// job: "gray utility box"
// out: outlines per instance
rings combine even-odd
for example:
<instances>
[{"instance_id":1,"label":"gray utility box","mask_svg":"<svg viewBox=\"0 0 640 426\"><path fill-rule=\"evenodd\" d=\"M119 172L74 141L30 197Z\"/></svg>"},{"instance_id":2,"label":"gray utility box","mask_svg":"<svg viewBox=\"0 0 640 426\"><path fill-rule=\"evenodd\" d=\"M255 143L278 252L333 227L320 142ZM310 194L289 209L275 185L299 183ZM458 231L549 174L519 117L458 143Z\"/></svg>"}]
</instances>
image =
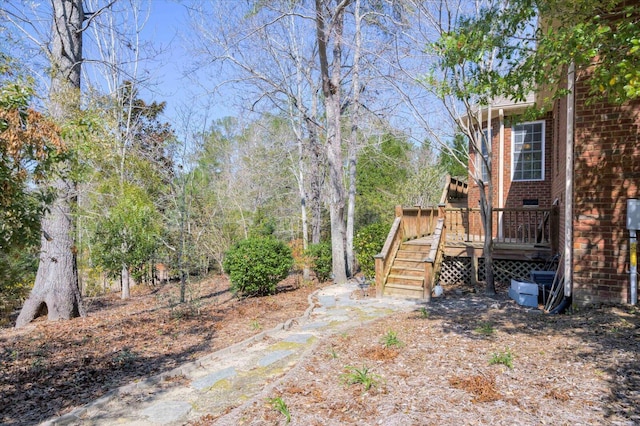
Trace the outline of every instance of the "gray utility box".
<instances>
[{"instance_id":1,"label":"gray utility box","mask_svg":"<svg viewBox=\"0 0 640 426\"><path fill-rule=\"evenodd\" d=\"M555 276L556 273L553 271L543 271L532 270L530 273L530 277L532 281L539 285L539 303L545 303L549 294L551 291Z\"/></svg>"},{"instance_id":2,"label":"gray utility box","mask_svg":"<svg viewBox=\"0 0 640 426\"><path fill-rule=\"evenodd\" d=\"M538 307L538 284L532 283L521 282L511 279L511 286L509 290L509 296L519 304L524 306L533 307Z\"/></svg>"},{"instance_id":3,"label":"gray utility box","mask_svg":"<svg viewBox=\"0 0 640 426\"><path fill-rule=\"evenodd\" d=\"M627 199L627 219L626 226L628 230L640 230L640 200L636 199Z\"/></svg>"}]
</instances>

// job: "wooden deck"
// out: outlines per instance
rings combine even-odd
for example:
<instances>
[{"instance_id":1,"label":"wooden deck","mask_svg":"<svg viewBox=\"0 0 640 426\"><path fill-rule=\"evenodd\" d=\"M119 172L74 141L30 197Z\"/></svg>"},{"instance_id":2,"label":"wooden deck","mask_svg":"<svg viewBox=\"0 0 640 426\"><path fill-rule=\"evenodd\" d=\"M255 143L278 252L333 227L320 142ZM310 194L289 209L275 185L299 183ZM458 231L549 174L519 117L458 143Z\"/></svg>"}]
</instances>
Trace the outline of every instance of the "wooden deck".
<instances>
[{"instance_id":1,"label":"wooden deck","mask_svg":"<svg viewBox=\"0 0 640 426\"><path fill-rule=\"evenodd\" d=\"M552 254L551 246L548 244L528 244L505 241L502 242L494 241L494 258L498 259L513 260L529 260L548 259ZM444 255L454 257L482 257L483 246L483 242L478 238L471 241L446 240L444 244ZM409 246L431 246L433 242L433 235L427 236L406 241L405 244Z\"/></svg>"},{"instance_id":2,"label":"wooden deck","mask_svg":"<svg viewBox=\"0 0 640 426\"><path fill-rule=\"evenodd\" d=\"M466 207L467 184L448 177L443 193L441 203L437 208L407 207L396 206L396 217L381 252L375 258L376 296L386 295L430 300L432 290L439 276L441 266L446 257L463 257L472 258L471 264L477 266L479 258L483 257L484 233L479 209ZM494 208L492 215L493 258L497 260L514 261L524 261L549 260L558 249L559 223L559 212L556 205L549 208Z\"/></svg>"}]
</instances>

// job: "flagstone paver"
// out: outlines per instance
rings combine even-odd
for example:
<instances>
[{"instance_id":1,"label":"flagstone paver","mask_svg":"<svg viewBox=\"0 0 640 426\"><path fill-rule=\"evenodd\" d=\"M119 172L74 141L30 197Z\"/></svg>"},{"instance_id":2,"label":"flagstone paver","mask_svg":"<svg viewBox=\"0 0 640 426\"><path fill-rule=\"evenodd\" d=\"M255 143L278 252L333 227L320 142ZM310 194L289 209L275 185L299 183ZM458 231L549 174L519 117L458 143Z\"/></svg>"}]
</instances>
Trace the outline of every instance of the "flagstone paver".
<instances>
[{"instance_id":1,"label":"flagstone paver","mask_svg":"<svg viewBox=\"0 0 640 426\"><path fill-rule=\"evenodd\" d=\"M417 303L413 301L374 298L352 299L352 294L359 290L357 283L351 282L346 284L329 286L315 293L309 298L310 306L305 315L231 347L219 351L160 375L116 389L104 397L61 417L47 421L43 425L110 425L114 424L142 426L165 425L183 425L207 415L217 416L247 402L292 370L304 357L311 353L315 343L319 339L392 313L417 309Z\"/></svg>"}]
</instances>

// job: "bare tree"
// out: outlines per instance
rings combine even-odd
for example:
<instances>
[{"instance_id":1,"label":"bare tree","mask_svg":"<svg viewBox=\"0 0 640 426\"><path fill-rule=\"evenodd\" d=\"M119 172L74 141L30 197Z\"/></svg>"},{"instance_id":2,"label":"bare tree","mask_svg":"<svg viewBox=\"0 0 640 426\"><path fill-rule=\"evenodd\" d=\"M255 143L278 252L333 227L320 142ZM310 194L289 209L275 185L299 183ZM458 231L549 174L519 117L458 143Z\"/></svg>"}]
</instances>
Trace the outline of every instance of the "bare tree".
<instances>
[{"instance_id":1,"label":"bare tree","mask_svg":"<svg viewBox=\"0 0 640 426\"><path fill-rule=\"evenodd\" d=\"M251 2L249 10L241 3L228 3L216 8L217 14L212 16L199 9L192 15L200 21L206 21L206 25L200 25L195 31L201 42L201 55L216 67L217 88L231 83L254 112L262 105L269 112L274 110L287 116L298 141L298 165L294 172L298 182L302 210L305 203L311 210L311 242L318 242L320 237L321 204L320 197L324 186L325 202L329 207L334 274L336 281L341 282L354 272L353 240L354 226L356 157L362 143L362 121L375 116L372 106L382 104L377 87L371 81L375 58L390 47L388 33L398 24L388 15L398 8L386 3L382 10L378 1L327 0L309 1L295 2ZM368 93L367 87L371 87L367 106L363 100ZM366 41L363 36L365 27L370 29ZM345 125L351 125L350 131L343 135ZM347 199L347 180L350 188ZM325 185L325 171L329 174Z\"/></svg>"},{"instance_id":2,"label":"bare tree","mask_svg":"<svg viewBox=\"0 0 640 426\"><path fill-rule=\"evenodd\" d=\"M214 15L203 6L192 14L197 33L204 44L200 46L202 57L217 64L216 75L229 75L228 80L223 80L214 90L230 83L245 93L244 106L253 112L269 114L275 113L287 118L297 146L290 153L289 165L291 174L295 177L298 189L303 245L307 249L309 238L309 221L307 211L311 210L311 242L319 242L322 216L322 192L325 171L324 162L326 155L321 148L317 74L314 65L316 52L306 36L312 28L313 16L291 2L275 2L271 4L259 4L249 13L236 4L228 4L229 10L216 8ZM259 110L261 104L266 110Z\"/></svg>"},{"instance_id":3,"label":"bare tree","mask_svg":"<svg viewBox=\"0 0 640 426\"><path fill-rule=\"evenodd\" d=\"M355 270L354 238L355 218L356 190L356 172L358 145L358 139L360 100L360 63L362 51L362 33L361 29L362 23L361 4L361 0L355 0L354 12L355 32L355 40L353 50L352 85L351 114L350 139L349 137L347 154L348 158L348 195L346 225L346 252L347 274L350 276L354 274Z\"/></svg>"},{"instance_id":4,"label":"bare tree","mask_svg":"<svg viewBox=\"0 0 640 426\"><path fill-rule=\"evenodd\" d=\"M315 0L315 4L318 53L326 118L327 157L329 172L329 196L333 274L335 283L347 282L346 253L345 241L346 235L344 212L345 204L345 186L343 176L342 133L341 125L342 115L341 107L342 83L343 36L345 8L349 5L350 0L337 1L335 6L333 0ZM329 52L330 48L332 59L329 63Z\"/></svg>"}]
</instances>

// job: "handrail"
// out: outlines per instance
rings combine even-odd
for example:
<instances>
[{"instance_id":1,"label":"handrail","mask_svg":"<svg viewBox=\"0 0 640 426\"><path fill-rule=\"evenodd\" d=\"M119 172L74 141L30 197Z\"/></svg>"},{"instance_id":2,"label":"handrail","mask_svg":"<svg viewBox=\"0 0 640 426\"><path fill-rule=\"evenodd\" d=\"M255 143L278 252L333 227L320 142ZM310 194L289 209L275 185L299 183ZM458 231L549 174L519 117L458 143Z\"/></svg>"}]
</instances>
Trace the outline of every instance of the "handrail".
<instances>
[{"instance_id":1,"label":"handrail","mask_svg":"<svg viewBox=\"0 0 640 426\"><path fill-rule=\"evenodd\" d=\"M453 200L466 199L468 194L468 184L465 182L451 176L447 175L445 180L445 184L443 190L440 200L440 204L446 204Z\"/></svg>"},{"instance_id":2,"label":"handrail","mask_svg":"<svg viewBox=\"0 0 640 426\"><path fill-rule=\"evenodd\" d=\"M445 183L442 194L440 199L440 203L443 204L447 203L448 196L451 186L452 181L452 177L448 174L447 174L445 179Z\"/></svg>"},{"instance_id":3,"label":"handrail","mask_svg":"<svg viewBox=\"0 0 640 426\"><path fill-rule=\"evenodd\" d=\"M433 234L438 217L438 208L423 208L419 206L404 208L398 205L396 208L396 217L381 252L374 256L375 262L375 269L376 293L377 297L381 297L384 290L384 283L397 253L402 243L405 241Z\"/></svg>"},{"instance_id":4,"label":"handrail","mask_svg":"<svg viewBox=\"0 0 640 426\"><path fill-rule=\"evenodd\" d=\"M374 256L375 268L376 297L382 297L384 286L384 279L388 274L391 267L393 258L395 258L395 254L401 244L403 239L402 216L396 217L381 252Z\"/></svg>"},{"instance_id":5,"label":"handrail","mask_svg":"<svg viewBox=\"0 0 640 426\"><path fill-rule=\"evenodd\" d=\"M444 254L443 245L446 240L446 229L444 217L438 219L438 221L434 230L433 239L428 256L424 261L424 281L423 298L427 301L431 301L431 294Z\"/></svg>"},{"instance_id":6,"label":"handrail","mask_svg":"<svg viewBox=\"0 0 640 426\"><path fill-rule=\"evenodd\" d=\"M530 207L512 208L494 208L492 217L494 233L492 237L496 243L515 244L549 245L555 253L558 248L559 211L557 205L549 208ZM449 241L472 242L484 242L484 233L479 208L451 208L445 208L445 215Z\"/></svg>"}]
</instances>

